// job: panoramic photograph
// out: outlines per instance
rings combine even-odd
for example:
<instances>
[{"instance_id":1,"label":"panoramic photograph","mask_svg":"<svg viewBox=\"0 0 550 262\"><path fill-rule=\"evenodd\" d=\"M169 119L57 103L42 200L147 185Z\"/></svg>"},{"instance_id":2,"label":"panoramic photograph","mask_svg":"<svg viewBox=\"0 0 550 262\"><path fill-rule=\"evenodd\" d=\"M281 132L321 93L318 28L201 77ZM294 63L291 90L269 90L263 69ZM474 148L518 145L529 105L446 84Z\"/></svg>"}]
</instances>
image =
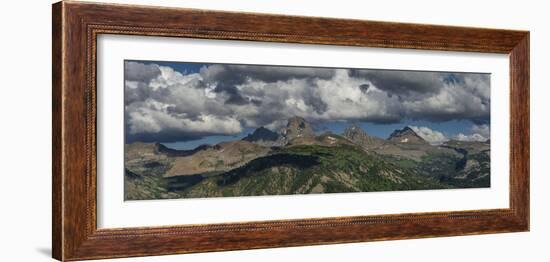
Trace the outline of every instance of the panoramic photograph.
<instances>
[{"instance_id":1,"label":"panoramic photograph","mask_svg":"<svg viewBox=\"0 0 550 262\"><path fill-rule=\"evenodd\" d=\"M261 65L127 60L124 66L124 200L137 200L255 196L331 193L480 188L490 188L490 73L448 72Z\"/></svg>"}]
</instances>

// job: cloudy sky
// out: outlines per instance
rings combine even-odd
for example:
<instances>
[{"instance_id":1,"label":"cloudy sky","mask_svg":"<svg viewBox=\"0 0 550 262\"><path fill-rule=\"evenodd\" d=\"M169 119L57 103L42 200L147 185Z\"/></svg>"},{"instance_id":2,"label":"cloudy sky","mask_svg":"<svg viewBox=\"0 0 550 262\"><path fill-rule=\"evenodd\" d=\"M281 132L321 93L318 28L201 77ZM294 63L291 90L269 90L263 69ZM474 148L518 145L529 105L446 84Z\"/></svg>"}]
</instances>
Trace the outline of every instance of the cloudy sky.
<instances>
[{"instance_id":1,"label":"cloudy sky","mask_svg":"<svg viewBox=\"0 0 550 262\"><path fill-rule=\"evenodd\" d=\"M191 145L241 137L261 126L276 130L285 124L288 117L299 116L306 118L320 132L327 130L339 133L351 122L360 124L370 134L385 138L395 129L409 125L433 145L450 139L471 140L484 140L489 137L490 113L490 74L383 70L297 67L141 61L125 61L125 130L127 143L137 141L175 143Z\"/></svg>"}]
</instances>

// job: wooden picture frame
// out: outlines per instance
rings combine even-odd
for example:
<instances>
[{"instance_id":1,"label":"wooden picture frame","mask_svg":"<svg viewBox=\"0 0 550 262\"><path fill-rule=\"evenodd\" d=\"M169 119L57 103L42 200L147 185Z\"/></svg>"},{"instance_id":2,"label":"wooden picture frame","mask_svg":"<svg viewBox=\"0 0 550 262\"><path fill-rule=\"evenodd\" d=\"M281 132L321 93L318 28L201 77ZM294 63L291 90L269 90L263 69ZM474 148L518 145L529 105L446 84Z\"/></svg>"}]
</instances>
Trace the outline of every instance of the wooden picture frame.
<instances>
[{"instance_id":1,"label":"wooden picture frame","mask_svg":"<svg viewBox=\"0 0 550 262\"><path fill-rule=\"evenodd\" d=\"M65 1L53 4L53 77L52 86L53 120L53 164L53 231L52 235L53 257L61 261L216 251L402 239L529 231L529 31L521 31L335 19L211 11L187 9L105 4ZM96 223L97 194L96 189L96 43L99 34L138 35L314 44L493 53L509 54L510 61L510 207L505 209L324 218L255 222L112 229L98 229Z\"/></svg>"}]
</instances>

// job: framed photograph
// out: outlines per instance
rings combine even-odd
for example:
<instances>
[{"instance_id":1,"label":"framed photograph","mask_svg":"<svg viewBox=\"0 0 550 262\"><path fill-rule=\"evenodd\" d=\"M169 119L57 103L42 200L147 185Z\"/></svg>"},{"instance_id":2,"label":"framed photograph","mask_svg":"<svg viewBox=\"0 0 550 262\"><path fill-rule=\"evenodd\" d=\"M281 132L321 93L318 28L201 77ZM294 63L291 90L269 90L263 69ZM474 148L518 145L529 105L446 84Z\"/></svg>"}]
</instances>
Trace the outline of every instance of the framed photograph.
<instances>
[{"instance_id":1,"label":"framed photograph","mask_svg":"<svg viewBox=\"0 0 550 262\"><path fill-rule=\"evenodd\" d=\"M53 257L63 261L385 240L529 231L529 32L506 30L212 11L63 1L53 5Z\"/></svg>"}]
</instances>

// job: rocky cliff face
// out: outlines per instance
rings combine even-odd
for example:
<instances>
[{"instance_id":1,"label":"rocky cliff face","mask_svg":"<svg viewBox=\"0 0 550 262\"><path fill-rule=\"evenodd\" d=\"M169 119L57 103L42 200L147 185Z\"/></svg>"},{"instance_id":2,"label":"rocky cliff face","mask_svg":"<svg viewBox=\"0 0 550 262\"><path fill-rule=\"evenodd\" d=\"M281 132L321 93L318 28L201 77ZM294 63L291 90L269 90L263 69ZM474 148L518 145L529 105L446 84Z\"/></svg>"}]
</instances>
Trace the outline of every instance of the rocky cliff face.
<instances>
[{"instance_id":1,"label":"rocky cliff face","mask_svg":"<svg viewBox=\"0 0 550 262\"><path fill-rule=\"evenodd\" d=\"M261 127L256 129L253 133L246 136L243 140L251 142L260 141L275 141L280 137L277 133L270 130L264 127Z\"/></svg>"},{"instance_id":2,"label":"rocky cliff face","mask_svg":"<svg viewBox=\"0 0 550 262\"><path fill-rule=\"evenodd\" d=\"M370 149L380 146L384 144L384 140L379 138L368 135L362 128L355 124L349 126L344 130L343 135L345 137L356 144L357 144L365 148Z\"/></svg>"},{"instance_id":3,"label":"rocky cliff face","mask_svg":"<svg viewBox=\"0 0 550 262\"><path fill-rule=\"evenodd\" d=\"M243 140L246 141L256 144L268 147L277 146L283 146L283 143L281 135L268 129L264 127L261 127L256 129L253 133L246 136Z\"/></svg>"},{"instance_id":4,"label":"rocky cliff face","mask_svg":"<svg viewBox=\"0 0 550 262\"><path fill-rule=\"evenodd\" d=\"M289 140L300 137L315 137L315 134L310 124L303 118L295 116L289 119L286 128L283 129L281 133L284 138L288 140Z\"/></svg>"},{"instance_id":5,"label":"rocky cliff face","mask_svg":"<svg viewBox=\"0 0 550 262\"><path fill-rule=\"evenodd\" d=\"M413 144L428 145L429 143L421 137L413 130L409 127L407 126L402 129L398 130L396 130L389 136L388 140L394 142L402 144Z\"/></svg>"}]
</instances>

